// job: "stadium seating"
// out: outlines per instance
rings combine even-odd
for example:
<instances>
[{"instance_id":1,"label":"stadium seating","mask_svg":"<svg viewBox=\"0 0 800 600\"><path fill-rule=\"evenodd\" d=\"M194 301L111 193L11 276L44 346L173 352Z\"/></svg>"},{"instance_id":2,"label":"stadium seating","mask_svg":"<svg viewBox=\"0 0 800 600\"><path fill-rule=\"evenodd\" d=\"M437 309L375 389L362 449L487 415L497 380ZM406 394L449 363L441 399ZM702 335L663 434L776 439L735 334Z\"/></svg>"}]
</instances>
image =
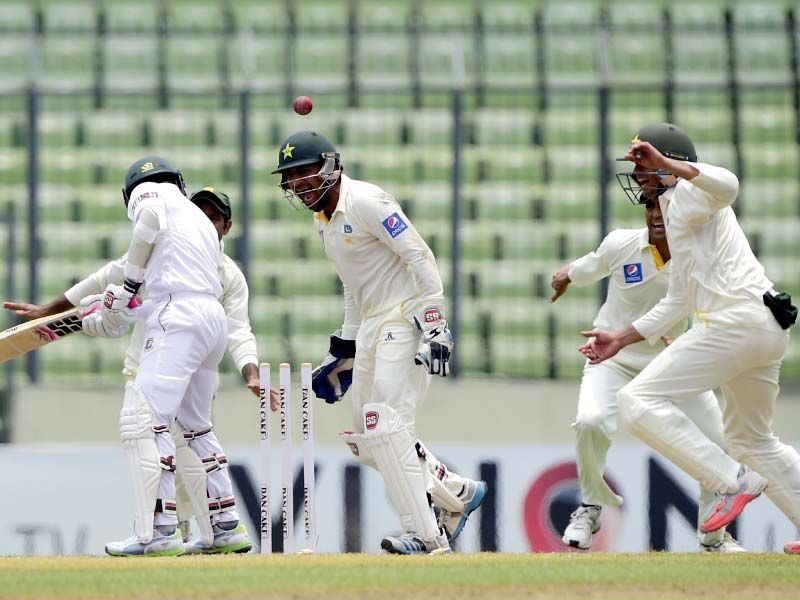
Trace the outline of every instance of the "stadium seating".
<instances>
[{"instance_id":1,"label":"stadium seating","mask_svg":"<svg viewBox=\"0 0 800 600\"><path fill-rule=\"evenodd\" d=\"M546 302L553 270L597 246L601 238L600 172L609 168L607 227L642 227L642 210L627 203L612 174L629 167L616 162L641 124L670 118L695 138L700 159L737 169L742 183L738 209L744 230L778 286L798 293L796 228L800 225L797 122L786 15L791 1L679 0L668 2L486 0L427 2L419 0L296 0L43 0L39 2L7 1L0 14L0 190L17 204L17 228L27 226L28 118L24 92L35 72L42 93L38 118L39 235L42 253L40 299L47 299L125 250L130 230L119 191L127 164L151 152L167 156L183 170L190 191L214 184L232 196L235 226L225 246L237 260L247 256L253 322L266 360L319 360L341 318L341 287L304 210L293 211L283 198L272 171L280 142L299 128L326 132L341 151L347 174L379 184L396 197L435 252L447 290L451 286L453 183L453 50L460 48L464 72L460 190L460 318L456 353L465 372L522 377L575 377L582 367L576 332L590 324L599 304L598 287L574 288L554 306ZM80 340L41 354L44 377L90 372L95 379L117 380L119 354L97 352ZM239 90L249 87L249 222L242 221ZM300 93L314 96L314 112L302 118L287 108ZM800 342L793 341L784 372L800 376ZM22 282L29 250L16 236L17 280ZM243 248L243 228L248 227L249 248ZM601 102L608 100L606 120L601 119Z\"/></svg>"}]
</instances>

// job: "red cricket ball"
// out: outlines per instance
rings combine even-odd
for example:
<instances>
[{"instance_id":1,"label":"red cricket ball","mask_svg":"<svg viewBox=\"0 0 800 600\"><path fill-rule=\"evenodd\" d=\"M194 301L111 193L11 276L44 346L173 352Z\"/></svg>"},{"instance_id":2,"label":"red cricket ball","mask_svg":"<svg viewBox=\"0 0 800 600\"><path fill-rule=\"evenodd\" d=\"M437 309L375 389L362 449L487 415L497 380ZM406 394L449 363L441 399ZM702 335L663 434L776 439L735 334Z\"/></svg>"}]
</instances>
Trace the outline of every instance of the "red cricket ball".
<instances>
[{"instance_id":1,"label":"red cricket ball","mask_svg":"<svg viewBox=\"0 0 800 600\"><path fill-rule=\"evenodd\" d=\"M294 100L293 105L294 110L297 114L301 115L305 115L309 114L312 110L313 106L312 100L307 96L299 96Z\"/></svg>"}]
</instances>

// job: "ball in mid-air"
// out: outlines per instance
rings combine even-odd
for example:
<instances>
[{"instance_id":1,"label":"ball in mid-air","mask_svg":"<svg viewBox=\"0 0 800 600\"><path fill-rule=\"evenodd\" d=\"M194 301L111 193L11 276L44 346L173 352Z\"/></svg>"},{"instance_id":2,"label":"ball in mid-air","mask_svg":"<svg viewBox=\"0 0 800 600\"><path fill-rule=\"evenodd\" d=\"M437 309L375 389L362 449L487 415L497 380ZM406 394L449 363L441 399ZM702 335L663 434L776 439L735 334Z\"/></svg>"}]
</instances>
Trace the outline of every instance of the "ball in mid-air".
<instances>
[{"instance_id":1,"label":"ball in mid-air","mask_svg":"<svg viewBox=\"0 0 800 600\"><path fill-rule=\"evenodd\" d=\"M307 96L299 96L294 100L293 105L294 110L297 114L302 115L306 115L310 113L313 107L312 100Z\"/></svg>"}]
</instances>

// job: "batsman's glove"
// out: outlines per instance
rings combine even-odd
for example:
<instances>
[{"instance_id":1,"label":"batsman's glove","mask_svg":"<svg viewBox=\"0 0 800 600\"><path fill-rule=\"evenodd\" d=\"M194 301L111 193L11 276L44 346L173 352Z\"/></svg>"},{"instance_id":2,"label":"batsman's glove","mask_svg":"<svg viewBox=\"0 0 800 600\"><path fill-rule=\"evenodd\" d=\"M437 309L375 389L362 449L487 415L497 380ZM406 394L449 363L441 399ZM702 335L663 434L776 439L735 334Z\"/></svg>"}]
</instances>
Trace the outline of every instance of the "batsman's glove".
<instances>
[{"instance_id":1,"label":"batsman's glove","mask_svg":"<svg viewBox=\"0 0 800 600\"><path fill-rule=\"evenodd\" d=\"M95 294L83 298L80 302L80 307L83 313L82 324L84 333L92 337L120 337L126 333L129 328L130 324L126 323L118 327L111 326L103 317L102 310L104 294Z\"/></svg>"},{"instance_id":2,"label":"batsman's glove","mask_svg":"<svg viewBox=\"0 0 800 600\"><path fill-rule=\"evenodd\" d=\"M330 345L328 354L322 363L312 372L312 387L316 396L322 399L327 403L332 404L340 400L352 383L352 373L356 348L355 340L346 340L341 338L341 329L330 336Z\"/></svg>"},{"instance_id":3,"label":"batsman's glove","mask_svg":"<svg viewBox=\"0 0 800 600\"><path fill-rule=\"evenodd\" d=\"M447 326L447 322L444 318L444 311L442 305L430 305L414 316L415 322L422 335L421 342L414 360L416 364L424 366L430 374L445 377L449 375L449 362L454 343L453 337Z\"/></svg>"},{"instance_id":4,"label":"batsman's glove","mask_svg":"<svg viewBox=\"0 0 800 600\"><path fill-rule=\"evenodd\" d=\"M132 324L137 318L135 307L137 306L136 293L141 284L132 282L126 279L123 286L112 284L108 285L103 295L103 303L101 314L107 325L115 329Z\"/></svg>"}]
</instances>

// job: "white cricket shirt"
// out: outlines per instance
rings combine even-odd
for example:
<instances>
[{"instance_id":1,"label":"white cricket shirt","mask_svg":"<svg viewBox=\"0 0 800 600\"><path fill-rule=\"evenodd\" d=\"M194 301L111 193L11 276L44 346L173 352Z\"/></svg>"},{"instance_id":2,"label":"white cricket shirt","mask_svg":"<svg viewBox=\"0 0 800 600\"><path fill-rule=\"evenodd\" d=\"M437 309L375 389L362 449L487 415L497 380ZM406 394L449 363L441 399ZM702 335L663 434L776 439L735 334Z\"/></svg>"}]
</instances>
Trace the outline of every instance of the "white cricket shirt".
<instances>
[{"instance_id":1,"label":"white cricket shirt","mask_svg":"<svg viewBox=\"0 0 800 600\"><path fill-rule=\"evenodd\" d=\"M609 276L608 297L599 310L593 324L595 328L614 330L623 328L646 313L664 297L667 291L672 261L665 264L656 247L649 243L648 229L620 229L610 232L601 243L598 249L572 262L569 268L569 277L573 284L580 286L589 285ZM656 346L641 342L629 345L615 356L613 360L641 371L665 346L660 341ZM687 323L685 318L672 326L666 334L674 339L685 331Z\"/></svg>"},{"instance_id":2,"label":"white cricket shirt","mask_svg":"<svg viewBox=\"0 0 800 600\"><path fill-rule=\"evenodd\" d=\"M248 311L249 291L244 275L234 261L223 253L219 273L223 291L220 301L226 313L229 329L227 350L239 371L247 364L258 364L258 353L256 340L250 324ZM77 283L64 293L66 297L75 307L79 304L81 299L89 295L101 293L105 290L108 284L122 285L125 256L115 261L111 261L83 280ZM135 374L144 336L145 323L139 319L134 325L130 343L125 355L124 364L127 373ZM148 295L146 282L140 290L141 299L145 299Z\"/></svg>"},{"instance_id":3,"label":"white cricket shirt","mask_svg":"<svg viewBox=\"0 0 800 600\"><path fill-rule=\"evenodd\" d=\"M188 292L210 294L217 298L222 294L222 288L218 273L221 257L218 235L207 216L172 184L147 182L134 187L128 207L128 216L135 226L143 209L150 206L159 218L159 230L152 253L146 266L144 279L148 286L150 298L158 301L173 293Z\"/></svg>"},{"instance_id":4,"label":"white cricket shirt","mask_svg":"<svg viewBox=\"0 0 800 600\"><path fill-rule=\"evenodd\" d=\"M410 320L412 313L428 303L443 303L443 286L433 253L393 197L377 186L342 175L338 203L329 221L322 212L315 213L314 223L326 254L332 262L345 288L345 315L342 334L345 339L354 339L362 318L369 318L406 303L404 311Z\"/></svg>"},{"instance_id":5,"label":"white cricket shirt","mask_svg":"<svg viewBox=\"0 0 800 600\"><path fill-rule=\"evenodd\" d=\"M738 193L738 180L734 174L723 168L701 163L692 163L701 173L691 181L681 180L659 198L672 257L672 265L668 293L653 309L633 323L635 329L652 344L668 329L691 313L695 312L695 325L734 327L738 325L756 326L772 317L763 305L763 293L773 287L762 266L755 257L731 207Z\"/></svg>"}]
</instances>

